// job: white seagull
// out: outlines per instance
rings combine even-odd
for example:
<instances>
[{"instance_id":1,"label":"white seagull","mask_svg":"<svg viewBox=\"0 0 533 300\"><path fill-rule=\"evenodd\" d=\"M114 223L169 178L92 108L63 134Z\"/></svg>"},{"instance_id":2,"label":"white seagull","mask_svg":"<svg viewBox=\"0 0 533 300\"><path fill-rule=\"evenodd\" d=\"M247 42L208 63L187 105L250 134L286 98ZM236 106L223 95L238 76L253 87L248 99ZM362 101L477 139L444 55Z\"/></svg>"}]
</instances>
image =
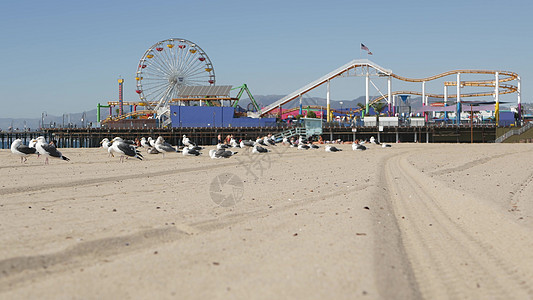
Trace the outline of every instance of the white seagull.
<instances>
[{"instance_id":1,"label":"white seagull","mask_svg":"<svg viewBox=\"0 0 533 300\"><path fill-rule=\"evenodd\" d=\"M228 158L238 153L238 152L231 151L222 149L218 150L212 149L209 152L209 156L213 159Z\"/></svg>"},{"instance_id":2,"label":"white seagull","mask_svg":"<svg viewBox=\"0 0 533 300\"><path fill-rule=\"evenodd\" d=\"M110 149L112 142L110 142L108 138L104 138L100 143L101 144L103 149L107 151L110 157L112 156L115 157Z\"/></svg>"},{"instance_id":3,"label":"white seagull","mask_svg":"<svg viewBox=\"0 0 533 300\"><path fill-rule=\"evenodd\" d=\"M148 137L148 143L150 146L151 147L155 147L155 141L152 137Z\"/></svg>"},{"instance_id":4,"label":"white seagull","mask_svg":"<svg viewBox=\"0 0 533 300\"><path fill-rule=\"evenodd\" d=\"M343 150L341 149L339 149L333 146L327 145L325 147L325 151L328 152L338 152Z\"/></svg>"},{"instance_id":5,"label":"white seagull","mask_svg":"<svg viewBox=\"0 0 533 300\"><path fill-rule=\"evenodd\" d=\"M62 155L62 153L57 150L55 146L46 143L45 138L41 136L37 138L36 149L38 153L45 156L45 164L49 164L48 157L52 157L64 160L69 161L70 159Z\"/></svg>"},{"instance_id":6,"label":"white seagull","mask_svg":"<svg viewBox=\"0 0 533 300\"><path fill-rule=\"evenodd\" d=\"M253 148L252 153L266 153L271 151L267 149L260 146L261 145L256 144Z\"/></svg>"},{"instance_id":7,"label":"white seagull","mask_svg":"<svg viewBox=\"0 0 533 300\"><path fill-rule=\"evenodd\" d=\"M125 156L137 158L142 161L143 157L139 150L136 149L136 146L126 143L123 139L119 137L115 137L112 141L112 146L110 147L110 151L120 154L120 161L124 163L124 158Z\"/></svg>"},{"instance_id":8,"label":"white seagull","mask_svg":"<svg viewBox=\"0 0 533 300\"><path fill-rule=\"evenodd\" d=\"M354 151L358 150L356 151L362 151L366 150L366 147L363 145L359 144L355 142L353 142L352 145L352 150Z\"/></svg>"},{"instance_id":9,"label":"white seagull","mask_svg":"<svg viewBox=\"0 0 533 300\"><path fill-rule=\"evenodd\" d=\"M162 136L159 136L156 141L155 144L155 149L159 152L163 154L163 158L165 154L165 152L178 152L173 146L168 143L167 144Z\"/></svg>"},{"instance_id":10,"label":"white seagull","mask_svg":"<svg viewBox=\"0 0 533 300\"><path fill-rule=\"evenodd\" d=\"M185 147L184 149L183 147L182 154L185 156L198 156L202 154L197 150L195 149L190 149L189 147Z\"/></svg>"},{"instance_id":11,"label":"white seagull","mask_svg":"<svg viewBox=\"0 0 533 300\"><path fill-rule=\"evenodd\" d=\"M194 143L192 143L188 137L184 134L182 140L183 145L185 146L194 145Z\"/></svg>"},{"instance_id":12,"label":"white seagull","mask_svg":"<svg viewBox=\"0 0 533 300\"><path fill-rule=\"evenodd\" d=\"M14 154L19 155L21 159L21 163L26 162L28 156L36 153L36 148L34 148L27 146L23 144L21 139L18 139L14 140L11 146L11 152Z\"/></svg>"}]
</instances>

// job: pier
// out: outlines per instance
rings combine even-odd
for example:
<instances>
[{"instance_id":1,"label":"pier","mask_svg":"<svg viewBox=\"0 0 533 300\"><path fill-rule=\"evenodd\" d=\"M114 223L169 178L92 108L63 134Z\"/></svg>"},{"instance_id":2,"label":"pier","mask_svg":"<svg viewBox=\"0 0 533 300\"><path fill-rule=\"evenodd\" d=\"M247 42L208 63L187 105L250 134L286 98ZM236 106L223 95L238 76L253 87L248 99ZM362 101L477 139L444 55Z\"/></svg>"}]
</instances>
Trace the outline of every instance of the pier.
<instances>
[{"instance_id":1,"label":"pier","mask_svg":"<svg viewBox=\"0 0 533 300\"><path fill-rule=\"evenodd\" d=\"M133 140L137 138L152 136L153 137L162 136L168 142L174 145L181 145L181 139L184 134L201 145L212 145L217 143L217 137L220 133L224 139L227 134L233 134L237 140L242 139L255 139L259 136L278 133L291 128L291 126L275 126L273 127L223 127L219 128L209 127L186 128L182 127L166 129L150 128L47 128L41 131L23 132L0 132L0 145L2 149L8 149L14 139L21 138L24 144L28 144L30 140L39 136L43 136L49 141L56 140L59 148L82 148L99 147L103 138L112 138L116 136ZM351 141L355 139L366 140L373 136L383 142L393 143L397 141L404 142L439 143L493 143L497 136L497 125L465 125L457 126L446 125L440 126L436 125L426 126L383 126L381 132L377 126L367 126L349 127L333 123L325 123L322 136L323 140L334 140Z\"/></svg>"}]
</instances>

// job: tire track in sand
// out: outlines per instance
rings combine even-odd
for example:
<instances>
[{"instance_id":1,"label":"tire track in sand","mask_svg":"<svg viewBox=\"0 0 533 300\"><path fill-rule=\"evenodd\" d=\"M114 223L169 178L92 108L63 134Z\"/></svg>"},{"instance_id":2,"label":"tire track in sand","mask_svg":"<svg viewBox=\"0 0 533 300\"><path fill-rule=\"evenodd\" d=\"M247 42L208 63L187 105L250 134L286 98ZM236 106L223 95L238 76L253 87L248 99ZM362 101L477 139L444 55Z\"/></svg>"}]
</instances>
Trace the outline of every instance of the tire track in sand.
<instances>
[{"instance_id":1,"label":"tire track in sand","mask_svg":"<svg viewBox=\"0 0 533 300\"><path fill-rule=\"evenodd\" d=\"M477 299L498 298L502 299L517 298L533 298L533 290L527 281L532 279L533 271L528 267L533 261L533 255L526 252L533 244L533 240L526 231L514 224L508 222L505 217L491 207L479 200L447 187L434 179L427 177L408 163L407 154L390 158L386 165L385 173L392 203L397 217L405 248L423 297L430 299L444 298L449 299L468 298Z\"/></svg>"}]
</instances>

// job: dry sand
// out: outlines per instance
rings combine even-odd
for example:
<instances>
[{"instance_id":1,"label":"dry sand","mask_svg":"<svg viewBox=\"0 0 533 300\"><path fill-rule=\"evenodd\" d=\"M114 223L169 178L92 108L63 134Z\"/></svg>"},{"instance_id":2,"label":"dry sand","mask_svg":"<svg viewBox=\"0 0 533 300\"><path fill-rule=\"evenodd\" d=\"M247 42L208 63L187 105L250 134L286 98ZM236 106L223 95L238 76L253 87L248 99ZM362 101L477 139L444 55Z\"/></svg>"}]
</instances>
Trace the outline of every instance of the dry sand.
<instances>
[{"instance_id":1,"label":"dry sand","mask_svg":"<svg viewBox=\"0 0 533 300\"><path fill-rule=\"evenodd\" d=\"M61 149L71 162L52 160L49 166L43 165L43 158L32 157L24 164L7 150L0 150L0 298L5 299L125 299L129 298L148 299L355 299L533 299L533 147L528 144L396 144L386 150L371 144L366 152L355 152L346 144L340 153L326 153L324 149L303 151L277 146L274 152L263 155L250 155L244 150L231 159L212 160L206 155L198 157L147 155L145 161L129 160L121 164L101 149Z\"/></svg>"}]
</instances>

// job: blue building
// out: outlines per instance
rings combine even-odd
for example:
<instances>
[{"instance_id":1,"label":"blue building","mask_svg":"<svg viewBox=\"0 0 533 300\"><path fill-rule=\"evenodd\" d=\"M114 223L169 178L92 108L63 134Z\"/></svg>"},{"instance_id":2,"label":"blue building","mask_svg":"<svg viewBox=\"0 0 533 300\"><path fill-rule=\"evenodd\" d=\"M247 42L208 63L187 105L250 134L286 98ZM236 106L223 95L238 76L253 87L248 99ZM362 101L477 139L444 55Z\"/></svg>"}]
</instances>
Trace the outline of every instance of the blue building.
<instances>
[{"instance_id":1,"label":"blue building","mask_svg":"<svg viewBox=\"0 0 533 300\"><path fill-rule=\"evenodd\" d=\"M171 105L170 108L172 127L253 127L276 126L276 118L264 118L234 117L235 111L234 107L191 106L187 106Z\"/></svg>"}]
</instances>

